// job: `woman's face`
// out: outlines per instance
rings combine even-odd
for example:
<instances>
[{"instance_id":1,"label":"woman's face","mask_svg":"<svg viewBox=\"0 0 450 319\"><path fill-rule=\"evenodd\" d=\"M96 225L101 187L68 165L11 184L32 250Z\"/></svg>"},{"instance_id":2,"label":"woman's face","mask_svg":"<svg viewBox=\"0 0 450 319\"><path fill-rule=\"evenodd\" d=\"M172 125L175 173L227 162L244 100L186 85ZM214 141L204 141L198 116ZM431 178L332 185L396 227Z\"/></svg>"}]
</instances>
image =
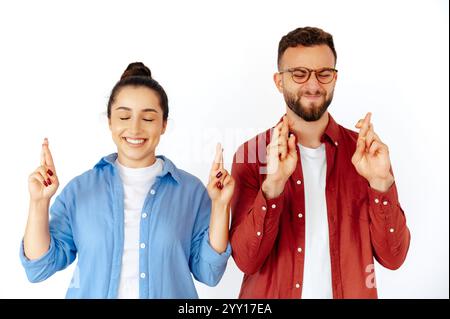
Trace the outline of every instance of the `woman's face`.
<instances>
[{"instance_id":1,"label":"woman's face","mask_svg":"<svg viewBox=\"0 0 450 319\"><path fill-rule=\"evenodd\" d=\"M126 167L135 168L146 167L152 165L155 161L155 149L159 142L161 136L165 131L167 121L163 121L163 112L160 106L158 95L152 90L143 86L125 86L119 90L111 107L111 116L109 120L109 125L112 135L114 141L117 146L119 162Z\"/></svg>"}]
</instances>

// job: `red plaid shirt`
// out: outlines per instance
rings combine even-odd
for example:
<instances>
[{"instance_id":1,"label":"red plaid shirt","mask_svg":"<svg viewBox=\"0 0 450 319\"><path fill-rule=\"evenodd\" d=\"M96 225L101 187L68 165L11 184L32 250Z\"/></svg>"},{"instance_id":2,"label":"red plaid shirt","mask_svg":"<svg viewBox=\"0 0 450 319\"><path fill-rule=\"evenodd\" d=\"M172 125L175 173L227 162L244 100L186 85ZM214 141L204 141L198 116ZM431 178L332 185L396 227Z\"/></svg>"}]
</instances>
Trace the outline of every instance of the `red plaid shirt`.
<instances>
[{"instance_id":1,"label":"red plaid shirt","mask_svg":"<svg viewBox=\"0 0 450 319\"><path fill-rule=\"evenodd\" d=\"M266 156L266 147L270 142L271 130L267 130L241 146L235 154L232 169L232 175L237 182L231 205L232 211L232 221L230 236L233 257L238 267L245 273L239 298L301 298L305 252L305 218L309 218L306 210L302 168L299 151L297 146L298 160L297 167L286 184L283 193L277 198L266 200L260 188L265 178ZM357 133L340 126L329 115L329 123L321 139L326 147L327 172L326 177L326 197L328 217L333 298L377 298L374 271L374 257L383 266L390 269L398 269L405 260L410 241L410 234L406 224L405 215L399 203L395 182L385 194L371 188L366 180L357 173L351 161L352 156L356 148Z\"/></svg>"}]
</instances>

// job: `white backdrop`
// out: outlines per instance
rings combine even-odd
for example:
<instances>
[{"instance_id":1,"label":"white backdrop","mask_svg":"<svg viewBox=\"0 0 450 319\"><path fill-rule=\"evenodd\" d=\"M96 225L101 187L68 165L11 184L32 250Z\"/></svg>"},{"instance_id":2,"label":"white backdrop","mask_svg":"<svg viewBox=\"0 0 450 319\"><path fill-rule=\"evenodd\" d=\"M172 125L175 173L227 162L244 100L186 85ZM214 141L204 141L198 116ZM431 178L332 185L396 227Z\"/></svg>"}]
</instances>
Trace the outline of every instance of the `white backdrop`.
<instances>
[{"instance_id":1,"label":"white backdrop","mask_svg":"<svg viewBox=\"0 0 450 319\"><path fill-rule=\"evenodd\" d=\"M29 284L19 260L18 252L26 221L28 206L27 177L38 166L42 138L48 136L61 184L58 194L69 180L92 167L102 156L116 151L107 126L105 111L109 92L129 62L144 61L168 93L170 109L168 130L157 152L171 158L178 166L198 176L206 183L215 143L224 143L226 166L230 170L232 156L239 144L275 123L284 112L284 101L272 82L272 75L276 68L277 45L282 35L299 26L318 26L333 34L338 55L339 78L330 112L339 123L349 128L368 111L372 112L375 129L390 147L401 203L405 211L412 238L408 258L398 271L389 271L376 264L377 281L380 298L449 298L449 148L448 144L449 130L449 1L281 1L126 1L40 1L4 2L0 3L0 97L2 154L0 158L3 180L0 186L0 298L63 298L70 281L74 265L39 284ZM211 288L197 283L200 298L237 298L243 274L230 259L226 273L217 287Z\"/></svg>"}]
</instances>

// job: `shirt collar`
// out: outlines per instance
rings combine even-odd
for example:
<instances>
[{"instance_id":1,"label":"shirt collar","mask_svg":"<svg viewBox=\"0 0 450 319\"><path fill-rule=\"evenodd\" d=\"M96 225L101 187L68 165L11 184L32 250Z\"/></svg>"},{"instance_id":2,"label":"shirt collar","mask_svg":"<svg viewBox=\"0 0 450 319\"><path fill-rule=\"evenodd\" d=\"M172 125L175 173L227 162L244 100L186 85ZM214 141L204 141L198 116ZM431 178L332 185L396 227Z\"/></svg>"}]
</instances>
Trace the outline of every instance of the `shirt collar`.
<instances>
[{"instance_id":1,"label":"shirt collar","mask_svg":"<svg viewBox=\"0 0 450 319\"><path fill-rule=\"evenodd\" d=\"M324 133L321 138L321 142L325 142L325 139L328 138L330 142L336 146L338 146L340 138L340 131L339 126L330 114L328 114L329 116L329 121Z\"/></svg>"},{"instance_id":2,"label":"shirt collar","mask_svg":"<svg viewBox=\"0 0 450 319\"><path fill-rule=\"evenodd\" d=\"M161 159L163 162L163 169L159 176L163 177L167 175L171 176L178 184L181 182L180 174L178 169L172 161L166 157L162 155L157 155L156 157ZM113 153L103 157L94 167L95 168L100 168L105 166L109 166L113 167L118 155L117 153Z\"/></svg>"}]
</instances>

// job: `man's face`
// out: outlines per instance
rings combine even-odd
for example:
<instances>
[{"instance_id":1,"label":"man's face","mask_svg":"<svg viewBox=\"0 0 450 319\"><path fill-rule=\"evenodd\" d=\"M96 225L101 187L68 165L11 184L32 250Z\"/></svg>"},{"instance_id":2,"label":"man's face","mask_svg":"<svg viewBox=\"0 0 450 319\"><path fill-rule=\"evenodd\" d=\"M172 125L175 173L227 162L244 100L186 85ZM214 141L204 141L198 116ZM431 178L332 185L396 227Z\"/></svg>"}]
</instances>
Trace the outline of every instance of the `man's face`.
<instances>
[{"instance_id":1,"label":"man's face","mask_svg":"<svg viewBox=\"0 0 450 319\"><path fill-rule=\"evenodd\" d=\"M281 74L277 73L273 76L278 89L283 95L286 103L289 108L300 117L306 121L310 122L319 120L325 112L332 101L337 74L331 82L327 84L323 84L317 80L316 73L312 72L307 82L299 84L294 81L291 72L285 72ZM280 71L294 68L303 67L310 69L335 68L335 58L330 48L326 45L318 45L310 47L300 46L289 48L284 52L280 62Z\"/></svg>"}]
</instances>

